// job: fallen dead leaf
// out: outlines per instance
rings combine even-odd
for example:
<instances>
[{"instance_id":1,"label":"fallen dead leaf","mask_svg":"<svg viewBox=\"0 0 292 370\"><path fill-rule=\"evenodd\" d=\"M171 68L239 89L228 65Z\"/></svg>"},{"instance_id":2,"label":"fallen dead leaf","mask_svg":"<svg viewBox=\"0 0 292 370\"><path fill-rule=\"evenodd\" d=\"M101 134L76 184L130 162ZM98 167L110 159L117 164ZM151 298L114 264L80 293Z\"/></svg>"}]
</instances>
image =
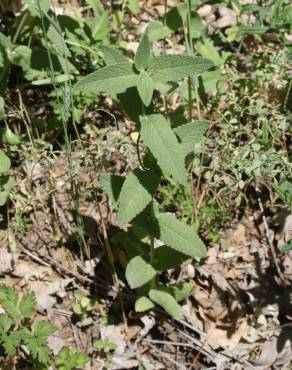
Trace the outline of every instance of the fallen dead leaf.
<instances>
[{"instance_id":1,"label":"fallen dead leaf","mask_svg":"<svg viewBox=\"0 0 292 370\"><path fill-rule=\"evenodd\" d=\"M12 271L18 258L19 254L15 253L11 253L5 245L4 247L0 247L0 274L3 274L8 273Z\"/></svg>"},{"instance_id":2,"label":"fallen dead leaf","mask_svg":"<svg viewBox=\"0 0 292 370\"><path fill-rule=\"evenodd\" d=\"M109 325L107 326L100 326L100 334L101 340L105 340L106 338L112 343L116 344L116 348L114 351L113 355L109 369L111 370L126 369L130 369L134 367L138 366L139 362L135 359L133 359L134 355L135 354L133 350L127 350L126 342L122 333L121 326Z\"/></svg>"}]
</instances>

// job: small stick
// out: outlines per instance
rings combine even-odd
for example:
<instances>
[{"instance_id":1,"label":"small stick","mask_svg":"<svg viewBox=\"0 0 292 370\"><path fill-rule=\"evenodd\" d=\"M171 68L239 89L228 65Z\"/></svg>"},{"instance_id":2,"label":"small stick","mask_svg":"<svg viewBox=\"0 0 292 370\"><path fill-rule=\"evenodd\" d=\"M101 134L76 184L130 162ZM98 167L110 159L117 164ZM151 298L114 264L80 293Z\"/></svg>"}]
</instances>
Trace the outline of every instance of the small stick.
<instances>
[{"instance_id":1,"label":"small stick","mask_svg":"<svg viewBox=\"0 0 292 370\"><path fill-rule=\"evenodd\" d=\"M113 282L116 289L117 289L121 307L124 326L125 331L126 333L128 329L127 320L124 307L124 303L123 298L121 294L120 283L116 270L114 258L109 240L107 232L107 229L103 217L99 203L97 201L97 207L101 222L103 235L104 239L104 247L106 251L108 257L108 261L112 268L113 273L112 276Z\"/></svg>"},{"instance_id":2,"label":"small stick","mask_svg":"<svg viewBox=\"0 0 292 370\"><path fill-rule=\"evenodd\" d=\"M276 254L275 250L271 236L267 220L264 212L264 208L260 197L259 194L260 194L258 186L256 186L257 200L262 216L263 222L265 229L265 238L268 245L270 249L275 266L278 274L282 282L284 281L283 275L281 271L278 263Z\"/></svg>"},{"instance_id":3,"label":"small stick","mask_svg":"<svg viewBox=\"0 0 292 370\"><path fill-rule=\"evenodd\" d=\"M203 332L187 322L186 321L174 318L175 319L169 320L172 321L176 321L198 334L204 337L208 340L210 339L215 343L221 347L225 352L221 353L223 355L228 358L233 360L241 364L244 364L251 368L255 370L255 367L248 361L244 359L240 359L233 355L231 351L229 350L219 342L216 340L210 337L207 333ZM184 335L188 336L185 332ZM211 351L215 354L216 352ZM183 333L182 331L179 332Z\"/></svg>"},{"instance_id":4,"label":"small stick","mask_svg":"<svg viewBox=\"0 0 292 370\"><path fill-rule=\"evenodd\" d=\"M93 280L78 273L70 270L66 268L63 264L55 260L52 257L48 256L43 257L48 260L54 265L61 270L62 270L69 275L73 276L74 277L78 280L92 284L93 284Z\"/></svg>"},{"instance_id":5,"label":"small stick","mask_svg":"<svg viewBox=\"0 0 292 370\"><path fill-rule=\"evenodd\" d=\"M180 369L186 370L188 369L184 366L180 364L174 360L168 355L163 352L155 347L155 346L150 343L149 342L149 346L156 352L159 353L160 356L166 359L170 362L172 363Z\"/></svg>"},{"instance_id":6,"label":"small stick","mask_svg":"<svg viewBox=\"0 0 292 370\"><path fill-rule=\"evenodd\" d=\"M30 258L44 266L48 267L52 266L49 263L45 262L40 258L36 256L30 252L24 249L21 252L21 253L26 255L30 257Z\"/></svg>"},{"instance_id":7,"label":"small stick","mask_svg":"<svg viewBox=\"0 0 292 370\"><path fill-rule=\"evenodd\" d=\"M187 343L175 342L164 340L157 340L145 339L147 340L143 340L148 343L159 344L169 345L185 347L196 348L191 344Z\"/></svg>"}]
</instances>

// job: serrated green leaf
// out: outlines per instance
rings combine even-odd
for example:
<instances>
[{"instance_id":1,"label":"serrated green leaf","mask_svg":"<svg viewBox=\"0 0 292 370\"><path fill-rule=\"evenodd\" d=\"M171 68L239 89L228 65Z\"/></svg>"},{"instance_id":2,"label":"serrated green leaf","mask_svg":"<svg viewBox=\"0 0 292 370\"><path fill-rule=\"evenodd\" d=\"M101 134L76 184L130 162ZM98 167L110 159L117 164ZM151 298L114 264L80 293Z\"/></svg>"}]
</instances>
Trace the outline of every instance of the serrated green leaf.
<instances>
[{"instance_id":1,"label":"serrated green leaf","mask_svg":"<svg viewBox=\"0 0 292 370\"><path fill-rule=\"evenodd\" d=\"M33 16L43 17L42 13L47 13L51 5L51 0L23 0L23 1L28 7L28 8Z\"/></svg>"},{"instance_id":2,"label":"serrated green leaf","mask_svg":"<svg viewBox=\"0 0 292 370\"><path fill-rule=\"evenodd\" d=\"M146 145L148 146L151 152L156 159L160 168L165 175L172 175L175 180L182 184L186 184L187 178L187 174L184 163L184 156L183 151L175 135L166 119L161 114L155 114L147 116L141 118L141 136Z\"/></svg>"},{"instance_id":3,"label":"serrated green leaf","mask_svg":"<svg viewBox=\"0 0 292 370\"><path fill-rule=\"evenodd\" d=\"M36 307L36 298L34 294L35 293L28 293L30 294L25 295L21 300L18 307L20 313L23 318L31 318L34 313L35 313Z\"/></svg>"},{"instance_id":4,"label":"serrated green leaf","mask_svg":"<svg viewBox=\"0 0 292 370\"><path fill-rule=\"evenodd\" d=\"M143 296L139 298L138 298L135 303L135 311L138 312L144 312L153 308L154 308L154 304L153 303L148 297L144 296Z\"/></svg>"},{"instance_id":5,"label":"serrated green leaf","mask_svg":"<svg viewBox=\"0 0 292 370\"><path fill-rule=\"evenodd\" d=\"M9 329L10 329L14 322L13 321L9 316L5 314L1 314L0 317L0 338L3 333L7 333Z\"/></svg>"},{"instance_id":6,"label":"serrated green leaf","mask_svg":"<svg viewBox=\"0 0 292 370\"><path fill-rule=\"evenodd\" d=\"M120 226L123 227L128 223L138 214L143 211L150 202L151 202L153 194L157 188L159 183L159 177L154 174L150 172L145 172L139 169L136 169L127 176L122 188L119 198L119 209L117 217L117 221Z\"/></svg>"},{"instance_id":7,"label":"serrated green leaf","mask_svg":"<svg viewBox=\"0 0 292 370\"><path fill-rule=\"evenodd\" d=\"M145 230L153 237L160 240L173 249L188 256L195 258L200 258L206 256L206 248L203 242L192 228L178 220L174 215L170 214L160 213L156 206L149 205L143 212L134 219L133 223Z\"/></svg>"},{"instance_id":8,"label":"serrated green leaf","mask_svg":"<svg viewBox=\"0 0 292 370\"><path fill-rule=\"evenodd\" d=\"M149 290L149 295L150 299L162 307L163 307L166 312L174 318L183 319L181 308L177 303L174 297L170 294L162 290L154 289Z\"/></svg>"},{"instance_id":9,"label":"serrated green leaf","mask_svg":"<svg viewBox=\"0 0 292 370\"><path fill-rule=\"evenodd\" d=\"M183 253L191 257L196 258L206 257L206 248L203 242L192 228L178 220L176 217L170 214L162 213L155 211L155 217L159 224L160 238L163 242L178 252Z\"/></svg>"},{"instance_id":10,"label":"serrated green leaf","mask_svg":"<svg viewBox=\"0 0 292 370\"><path fill-rule=\"evenodd\" d=\"M43 364L47 364L49 360L49 354L51 351L47 344L46 340L40 337L30 336L25 339L25 344L29 350L33 358Z\"/></svg>"},{"instance_id":11,"label":"serrated green leaf","mask_svg":"<svg viewBox=\"0 0 292 370\"><path fill-rule=\"evenodd\" d=\"M19 295L15 288L13 288L4 284L0 284L0 300L1 304L4 302L9 300L10 301L15 305L17 305L19 299Z\"/></svg>"},{"instance_id":12,"label":"serrated green leaf","mask_svg":"<svg viewBox=\"0 0 292 370\"><path fill-rule=\"evenodd\" d=\"M179 252L169 247L164 245L154 249L154 261L152 264L154 268L158 271L165 271L169 269L178 267L179 266L188 258L186 255Z\"/></svg>"},{"instance_id":13,"label":"serrated green leaf","mask_svg":"<svg viewBox=\"0 0 292 370\"><path fill-rule=\"evenodd\" d=\"M147 28L147 32L150 43L151 42L155 41L168 37L171 33L170 29L163 25L162 22L155 20L154 20L150 22Z\"/></svg>"},{"instance_id":14,"label":"serrated green leaf","mask_svg":"<svg viewBox=\"0 0 292 370\"><path fill-rule=\"evenodd\" d=\"M279 184L273 184L273 187L274 189L282 200L283 202L287 203L291 210L292 210L292 182L286 179Z\"/></svg>"},{"instance_id":15,"label":"serrated green leaf","mask_svg":"<svg viewBox=\"0 0 292 370\"><path fill-rule=\"evenodd\" d=\"M11 167L11 163L10 158L6 155L4 151L0 150L0 174L3 173L7 172L10 168Z\"/></svg>"},{"instance_id":16,"label":"serrated green leaf","mask_svg":"<svg viewBox=\"0 0 292 370\"><path fill-rule=\"evenodd\" d=\"M22 337L19 333L19 331L14 331L16 332L13 332L9 335L6 334L1 336L2 343L5 351L8 356L12 356L15 354L16 350L19 346L21 342L22 338Z\"/></svg>"},{"instance_id":17,"label":"serrated green leaf","mask_svg":"<svg viewBox=\"0 0 292 370\"><path fill-rule=\"evenodd\" d=\"M14 322L19 323L21 320L21 316L18 309L17 304L18 306L19 295L17 291L13 288L2 284L0 286L0 302L2 307L5 311L8 316L14 320Z\"/></svg>"},{"instance_id":18,"label":"serrated green leaf","mask_svg":"<svg viewBox=\"0 0 292 370\"><path fill-rule=\"evenodd\" d=\"M35 322L33 328L35 336L39 337L40 338L46 338L52 334L56 331L56 327L47 321L46 321L43 320Z\"/></svg>"},{"instance_id":19,"label":"serrated green leaf","mask_svg":"<svg viewBox=\"0 0 292 370\"><path fill-rule=\"evenodd\" d=\"M149 106L151 102L154 89L154 83L152 79L148 74L147 72L142 70L139 75L139 77L137 81L137 88L142 101L145 106L147 107Z\"/></svg>"},{"instance_id":20,"label":"serrated green leaf","mask_svg":"<svg viewBox=\"0 0 292 370\"><path fill-rule=\"evenodd\" d=\"M58 370L72 370L77 368L78 369L84 369L86 365L89 361L90 360L84 353L80 352L74 348L72 347L63 347L59 354L58 355L55 360L55 362L58 366Z\"/></svg>"},{"instance_id":21,"label":"serrated green leaf","mask_svg":"<svg viewBox=\"0 0 292 370\"><path fill-rule=\"evenodd\" d=\"M137 256L130 260L130 261L127 266L125 275L128 283L132 290L140 287L144 285L148 282L152 280L156 274L156 270L140 256Z\"/></svg>"},{"instance_id":22,"label":"serrated green leaf","mask_svg":"<svg viewBox=\"0 0 292 370\"><path fill-rule=\"evenodd\" d=\"M8 300L1 302L1 304L7 314L13 319L15 323L19 323L21 321L22 317L16 305L12 302Z\"/></svg>"},{"instance_id":23,"label":"serrated green leaf","mask_svg":"<svg viewBox=\"0 0 292 370\"><path fill-rule=\"evenodd\" d=\"M101 184L103 191L106 193L113 204L113 206L116 206L122 187L125 180L125 177L108 173L106 173L100 175L99 180Z\"/></svg>"},{"instance_id":24,"label":"serrated green leaf","mask_svg":"<svg viewBox=\"0 0 292 370\"><path fill-rule=\"evenodd\" d=\"M24 45L19 45L14 48L9 55L11 63L20 66L24 72L26 80L40 79L48 77L48 71L50 68L50 63L48 57L47 50L39 48L31 48ZM57 72L62 72L62 67L60 62L62 59L57 57L55 54L51 53L51 59L54 71Z\"/></svg>"},{"instance_id":25,"label":"serrated green leaf","mask_svg":"<svg viewBox=\"0 0 292 370\"><path fill-rule=\"evenodd\" d=\"M155 82L160 82L175 81L179 79L191 76L195 74L199 74L213 67L213 63L207 59L203 58L189 56L183 55L164 55L154 58L150 59L149 63L148 72Z\"/></svg>"},{"instance_id":26,"label":"serrated green leaf","mask_svg":"<svg viewBox=\"0 0 292 370\"><path fill-rule=\"evenodd\" d=\"M127 63L129 62L126 56L125 56L117 49L113 47L105 45L101 46L101 51L103 52L106 65L113 65L119 63Z\"/></svg>"},{"instance_id":27,"label":"serrated green leaf","mask_svg":"<svg viewBox=\"0 0 292 370\"><path fill-rule=\"evenodd\" d=\"M151 54L150 44L147 32L145 32L141 40L136 53L135 58L135 67L140 71L147 68L148 66Z\"/></svg>"},{"instance_id":28,"label":"serrated green leaf","mask_svg":"<svg viewBox=\"0 0 292 370\"><path fill-rule=\"evenodd\" d=\"M134 72L132 63L120 63L104 67L82 78L74 87L74 91L89 92L99 92L116 93L120 93L124 91L128 88L136 85L137 81L138 75Z\"/></svg>"},{"instance_id":29,"label":"serrated green leaf","mask_svg":"<svg viewBox=\"0 0 292 370\"><path fill-rule=\"evenodd\" d=\"M181 141L182 147L184 154L185 155L186 155L194 150L196 144L200 142L209 126L209 122L205 120L200 120L202 121L193 121L175 128L174 131L178 136Z\"/></svg>"},{"instance_id":30,"label":"serrated green leaf","mask_svg":"<svg viewBox=\"0 0 292 370\"><path fill-rule=\"evenodd\" d=\"M58 25L50 24L50 25L47 31L47 35L52 44L56 51L57 55L60 55L66 57L71 57L71 53L67 46L63 36L60 29L59 31L59 29ZM67 72L69 71L64 71Z\"/></svg>"}]
</instances>

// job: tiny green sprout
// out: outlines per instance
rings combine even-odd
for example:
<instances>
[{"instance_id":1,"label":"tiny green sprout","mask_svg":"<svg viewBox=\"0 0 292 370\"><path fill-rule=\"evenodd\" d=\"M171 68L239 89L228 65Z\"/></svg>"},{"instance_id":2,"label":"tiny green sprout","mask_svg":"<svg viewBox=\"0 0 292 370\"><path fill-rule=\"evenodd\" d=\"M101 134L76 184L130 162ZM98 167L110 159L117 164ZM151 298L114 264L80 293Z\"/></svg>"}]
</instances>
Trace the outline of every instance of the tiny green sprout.
<instances>
[{"instance_id":1,"label":"tiny green sprout","mask_svg":"<svg viewBox=\"0 0 292 370\"><path fill-rule=\"evenodd\" d=\"M90 313L91 313L97 308L98 304L96 300L92 298L86 296L84 292L81 290L79 290L74 292L74 296L76 300L76 303L74 304L73 309L74 313L81 318L80 326L84 327L92 324L92 318L88 317Z\"/></svg>"},{"instance_id":2,"label":"tiny green sprout","mask_svg":"<svg viewBox=\"0 0 292 370\"><path fill-rule=\"evenodd\" d=\"M110 341L108 337L105 337L104 340L97 341L94 343L94 347L99 350L107 352L115 350L117 347L118 346L114 343Z\"/></svg>"},{"instance_id":3,"label":"tiny green sprout","mask_svg":"<svg viewBox=\"0 0 292 370\"><path fill-rule=\"evenodd\" d=\"M66 370L83 369L89 361L90 359L82 352L80 352L74 348L70 347L64 347L60 352L56 358L55 361L56 365L58 365L57 369L60 370Z\"/></svg>"},{"instance_id":4,"label":"tiny green sprout","mask_svg":"<svg viewBox=\"0 0 292 370\"><path fill-rule=\"evenodd\" d=\"M109 368L112 360L113 359L114 351L116 350L117 346L116 344L110 341L108 337L106 337L102 340L96 341L93 346L101 352L99 353L105 357L105 361L103 365L104 368Z\"/></svg>"}]
</instances>

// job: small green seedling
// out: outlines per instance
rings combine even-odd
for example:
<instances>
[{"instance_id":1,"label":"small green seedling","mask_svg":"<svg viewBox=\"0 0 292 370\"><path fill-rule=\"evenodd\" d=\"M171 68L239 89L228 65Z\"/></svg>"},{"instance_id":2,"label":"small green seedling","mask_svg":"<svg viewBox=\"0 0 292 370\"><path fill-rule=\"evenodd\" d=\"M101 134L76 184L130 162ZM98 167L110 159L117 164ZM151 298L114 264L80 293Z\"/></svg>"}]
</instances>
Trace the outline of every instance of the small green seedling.
<instances>
[{"instance_id":1,"label":"small green seedling","mask_svg":"<svg viewBox=\"0 0 292 370\"><path fill-rule=\"evenodd\" d=\"M74 348L70 347L64 347L60 352L56 358L55 360L55 364L58 365L57 369L60 370L69 370L84 369L86 365L89 361L90 360L84 353L80 352Z\"/></svg>"},{"instance_id":2,"label":"small green seedling","mask_svg":"<svg viewBox=\"0 0 292 370\"><path fill-rule=\"evenodd\" d=\"M24 345L29 352L29 359L36 368L46 368L50 362L49 356L50 352L47 342L47 338L55 331L55 327L47 321L39 321L31 322L36 312L36 300L35 295L31 293L21 296L14 288L1 284L0 287L0 306L1 310L0 319L0 349L5 353L8 358L12 358L19 350Z\"/></svg>"},{"instance_id":3,"label":"small green seedling","mask_svg":"<svg viewBox=\"0 0 292 370\"><path fill-rule=\"evenodd\" d=\"M105 356L105 361L103 367L105 368L109 368L114 354L115 349L117 348L117 345L109 340L107 337L102 340L94 342L94 347L99 350L101 355L103 355L104 358Z\"/></svg>"},{"instance_id":4,"label":"small green seedling","mask_svg":"<svg viewBox=\"0 0 292 370\"><path fill-rule=\"evenodd\" d=\"M92 298L86 296L86 295L82 290L78 290L74 292L74 297L75 295L76 302L73 307L73 310L76 315L80 317L81 321L80 326L84 327L92 324L92 318L88 316L97 308L98 304L96 300Z\"/></svg>"}]
</instances>

